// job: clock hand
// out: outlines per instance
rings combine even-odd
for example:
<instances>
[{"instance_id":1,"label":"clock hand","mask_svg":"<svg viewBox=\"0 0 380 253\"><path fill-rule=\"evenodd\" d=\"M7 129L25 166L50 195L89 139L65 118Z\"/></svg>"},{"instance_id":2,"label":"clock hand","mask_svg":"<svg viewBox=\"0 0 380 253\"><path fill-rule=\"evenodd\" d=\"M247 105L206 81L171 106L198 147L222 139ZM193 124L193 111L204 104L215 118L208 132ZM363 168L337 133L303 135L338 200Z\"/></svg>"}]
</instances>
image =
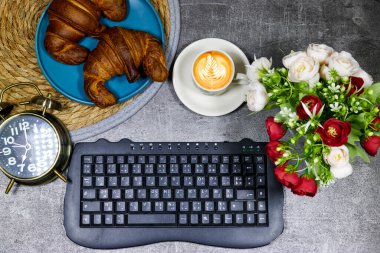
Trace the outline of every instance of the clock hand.
<instances>
[{"instance_id":1,"label":"clock hand","mask_svg":"<svg viewBox=\"0 0 380 253\"><path fill-rule=\"evenodd\" d=\"M23 131L24 129L25 138L25 142L26 142L25 146L29 144L28 141L27 132L25 126L24 128Z\"/></svg>"},{"instance_id":2,"label":"clock hand","mask_svg":"<svg viewBox=\"0 0 380 253\"><path fill-rule=\"evenodd\" d=\"M20 147L25 148L26 146L27 145L22 145L17 143L13 143L14 146L11 146L17 148L22 148Z\"/></svg>"}]
</instances>

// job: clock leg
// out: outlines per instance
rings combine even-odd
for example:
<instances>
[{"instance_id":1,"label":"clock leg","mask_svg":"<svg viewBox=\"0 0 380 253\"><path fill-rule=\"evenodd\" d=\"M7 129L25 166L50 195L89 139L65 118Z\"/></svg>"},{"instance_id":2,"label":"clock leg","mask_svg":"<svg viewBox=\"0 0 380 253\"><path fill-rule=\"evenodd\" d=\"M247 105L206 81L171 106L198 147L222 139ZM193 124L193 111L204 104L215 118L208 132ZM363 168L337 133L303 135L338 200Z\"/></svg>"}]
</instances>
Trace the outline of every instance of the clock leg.
<instances>
[{"instance_id":1,"label":"clock leg","mask_svg":"<svg viewBox=\"0 0 380 253\"><path fill-rule=\"evenodd\" d=\"M55 170L54 171L54 172L60 179L66 183L67 183L67 178L60 173L59 171Z\"/></svg>"},{"instance_id":2,"label":"clock leg","mask_svg":"<svg viewBox=\"0 0 380 253\"><path fill-rule=\"evenodd\" d=\"M5 193L8 194L13 186L15 181L16 180L12 179L11 180L8 185L6 189Z\"/></svg>"}]
</instances>

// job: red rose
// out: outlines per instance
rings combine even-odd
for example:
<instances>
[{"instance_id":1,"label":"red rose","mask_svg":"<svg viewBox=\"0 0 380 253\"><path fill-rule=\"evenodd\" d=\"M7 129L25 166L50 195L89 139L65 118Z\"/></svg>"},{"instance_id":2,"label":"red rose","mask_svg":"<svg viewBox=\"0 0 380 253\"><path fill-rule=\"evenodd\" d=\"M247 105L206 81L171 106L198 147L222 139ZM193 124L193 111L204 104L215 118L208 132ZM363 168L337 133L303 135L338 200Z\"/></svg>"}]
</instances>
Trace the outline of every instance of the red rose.
<instances>
[{"instance_id":1,"label":"red rose","mask_svg":"<svg viewBox=\"0 0 380 253\"><path fill-rule=\"evenodd\" d=\"M282 184L283 184L283 178L286 173L285 169L287 166L287 164L286 164L279 166L275 167L274 171L274 175L277 180Z\"/></svg>"},{"instance_id":2,"label":"red rose","mask_svg":"<svg viewBox=\"0 0 380 253\"><path fill-rule=\"evenodd\" d=\"M314 197L316 195L318 186L314 179L310 179L306 177L301 177L299 185L293 188L292 187L292 192L297 195L303 196L307 195L306 196Z\"/></svg>"},{"instance_id":3,"label":"red rose","mask_svg":"<svg viewBox=\"0 0 380 253\"><path fill-rule=\"evenodd\" d=\"M380 131L380 118L378 117L374 119L369 126L374 130L376 131Z\"/></svg>"},{"instance_id":4,"label":"red rose","mask_svg":"<svg viewBox=\"0 0 380 253\"><path fill-rule=\"evenodd\" d=\"M281 144L281 142L277 141L272 141L268 143L265 148L266 153L269 157L272 162L275 163L276 160L283 155L284 151L277 151L277 149Z\"/></svg>"},{"instance_id":5,"label":"red rose","mask_svg":"<svg viewBox=\"0 0 380 253\"><path fill-rule=\"evenodd\" d=\"M300 181L301 182L299 177L297 173L293 172L289 173L285 171L287 164L285 164L281 166L277 166L274 170L274 174L276 178L280 183L289 188L293 188L299 185Z\"/></svg>"},{"instance_id":6,"label":"red rose","mask_svg":"<svg viewBox=\"0 0 380 253\"><path fill-rule=\"evenodd\" d=\"M274 121L274 117L271 116L266 119L265 123L267 131L268 134L271 141L279 140L281 138L285 135L286 131L286 129L284 125L280 123L278 123Z\"/></svg>"},{"instance_id":7,"label":"red rose","mask_svg":"<svg viewBox=\"0 0 380 253\"><path fill-rule=\"evenodd\" d=\"M296 111L298 116L301 120L305 120L309 118L308 114L305 111L302 105L303 102L309 110L312 112L313 112L314 108L316 108L316 114L319 112L323 105L323 104L319 97L315 95L307 95L302 98L301 101L296 108Z\"/></svg>"},{"instance_id":8,"label":"red rose","mask_svg":"<svg viewBox=\"0 0 380 253\"><path fill-rule=\"evenodd\" d=\"M364 80L362 78L358 77L350 76L349 79L350 79L351 87L350 91L348 92L347 96L351 96L353 93L357 92L356 95L358 96L364 91L363 87L364 83ZM349 86L349 84L346 84L346 90Z\"/></svg>"},{"instance_id":9,"label":"red rose","mask_svg":"<svg viewBox=\"0 0 380 253\"><path fill-rule=\"evenodd\" d=\"M361 141L361 144L362 146L368 154L372 156L376 156L378 150L380 146L380 136L378 136L374 135L366 138Z\"/></svg>"},{"instance_id":10,"label":"red rose","mask_svg":"<svg viewBox=\"0 0 380 253\"><path fill-rule=\"evenodd\" d=\"M332 147L338 147L344 145L348 140L348 135L350 134L351 130L351 126L350 122L345 122L338 120L334 118L331 118L324 122L323 127L318 127L316 131L320 136L325 144Z\"/></svg>"}]
</instances>

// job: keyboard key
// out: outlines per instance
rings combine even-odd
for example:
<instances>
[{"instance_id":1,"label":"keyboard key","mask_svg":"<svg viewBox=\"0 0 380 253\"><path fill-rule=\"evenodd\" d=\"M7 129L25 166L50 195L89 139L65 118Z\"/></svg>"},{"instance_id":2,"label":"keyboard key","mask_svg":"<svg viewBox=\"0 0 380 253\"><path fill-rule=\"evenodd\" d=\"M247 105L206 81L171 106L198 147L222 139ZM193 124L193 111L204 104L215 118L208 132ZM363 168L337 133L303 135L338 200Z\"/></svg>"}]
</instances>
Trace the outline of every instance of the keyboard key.
<instances>
[{"instance_id":1,"label":"keyboard key","mask_svg":"<svg viewBox=\"0 0 380 253\"><path fill-rule=\"evenodd\" d=\"M142 177L140 176L137 176L133 177L133 186L138 187L138 186L142 186Z\"/></svg>"},{"instance_id":2,"label":"keyboard key","mask_svg":"<svg viewBox=\"0 0 380 253\"><path fill-rule=\"evenodd\" d=\"M104 187L105 185L105 178L103 177L96 177L95 181L95 185L99 187Z\"/></svg>"},{"instance_id":3,"label":"keyboard key","mask_svg":"<svg viewBox=\"0 0 380 253\"><path fill-rule=\"evenodd\" d=\"M208 174L216 174L216 164L208 164L207 167Z\"/></svg>"},{"instance_id":4,"label":"keyboard key","mask_svg":"<svg viewBox=\"0 0 380 253\"><path fill-rule=\"evenodd\" d=\"M187 198L190 199L196 199L197 197L197 190L195 189L188 189L187 192Z\"/></svg>"},{"instance_id":5,"label":"keyboard key","mask_svg":"<svg viewBox=\"0 0 380 253\"><path fill-rule=\"evenodd\" d=\"M243 178L240 176L234 176L234 186L242 186L243 184Z\"/></svg>"},{"instance_id":6,"label":"keyboard key","mask_svg":"<svg viewBox=\"0 0 380 253\"><path fill-rule=\"evenodd\" d=\"M224 224L225 224L229 225L233 223L233 221L232 216L233 218L232 214L225 214L224 217Z\"/></svg>"},{"instance_id":7,"label":"keyboard key","mask_svg":"<svg viewBox=\"0 0 380 253\"><path fill-rule=\"evenodd\" d=\"M265 213L259 213L258 216L258 224L263 225L265 225L267 222L267 214Z\"/></svg>"},{"instance_id":8,"label":"keyboard key","mask_svg":"<svg viewBox=\"0 0 380 253\"><path fill-rule=\"evenodd\" d=\"M145 164L146 162L146 157L142 155L139 155L138 158L138 163L141 164Z\"/></svg>"},{"instance_id":9,"label":"keyboard key","mask_svg":"<svg viewBox=\"0 0 380 253\"><path fill-rule=\"evenodd\" d=\"M114 156L107 156L107 164L112 164L116 161L114 161Z\"/></svg>"},{"instance_id":10,"label":"keyboard key","mask_svg":"<svg viewBox=\"0 0 380 253\"><path fill-rule=\"evenodd\" d=\"M107 174L116 174L116 164L107 164Z\"/></svg>"},{"instance_id":11,"label":"keyboard key","mask_svg":"<svg viewBox=\"0 0 380 253\"><path fill-rule=\"evenodd\" d=\"M116 217L116 225L124 225L124 223L125 219L123 214L117 214Z\"/></svg>"},{"instance_id":12,"label":"keyboard key","mask_svg":"<svg viewBox=\"0 0 380 253\"><path fill-rule=\"evenodd\" d=\"M90 215L88 214L82 214L82 224L85 225L89 225L90 223Z\"/></svg>"},{"instance_id":13,"label":"keyboard key","mask_svg":"<svg viewBox=\"0 0 380 253\"><path fill-rule=\"evenodd\" d=\"M162 187L168 186L168 177L164 176L166 177L159 177L159 186Z\"/></svg>"},{"instance_id":14,"label":"keyboard key","mask_svg":"<svg viewBox=\"0 0 380 253\"><path fill-rule=\"evenodd\" d=\"M145 224L149 225L154 224L176 224L176 215L174 214L129 214L128 217L128 224L133 225L141 225Z\"/></svg>"},{"instance_id":15,"label":"keyboard key","mask_svg":"<svg viewBox=\"0 0 380 253\"><path fill-rule=\"evenodd\" d=\"M201 217L202 224L209 224L210 222L210 215L208 214L202 214Z\"/></svg>"},{"instance_id":16,"label":"keyboard key","mask_svg":"<svg viewBox=\"0 0 380 253\"><path fill-rule=\"evenodd\" d=\"M178 162L177 156L176 155L172 155L171 157L170 155L169 161L170 159L170 164L177 164Z\"/></svg>"},{"instance_id":17,"label":"keyboard key","mask_svg":"<svg viewBox=\"0 0 380 253\"><path fill-rule=\"evenodd\" d=\"M214 210L214 202L210 201L206 201L205 204L205 211L209 212L213 212Z\"/></svg>"},{"instance_id":18,"label":"keyboard key","mask_svg":"<svg viewBox=\"0 0 380 253\"><path fill-rule=\"evenodd\" d=\"M82 170L84 175L91 175L92 171L92 165L90 164L83 164L83 170Z\"/></svg>"},{"instance_id":19,"label":"keyboard key","mask_svg":"<svg viewBox=\"0 0 380 253\"><path fill-rule=\"evenodd\" d=\"M213 198L216 199L221 199L222 197L222 189L213 189Z\"/></svg>"},{"instance_id":20,"label":"keyboard key","mask_svg":"<svg viewBox=\"0 0 380 253\"><path fill-rule=\"evenodd\" d=\"M126 189L125 192L125 199L134 199L134 190L132 189Z\"/></svg>"},{"instance_id":21,"label":"keyboard key","mask_svg":"<svg viewBox=\"0 0 380 253\"><path fill-rule=\"evenodd\" d=\"M129 164L135 164L135 156L131 155L130 154L127 158L128 165Z\"/></svg>"},{"instance_id":22,"label":"keyboard key","mask_svg":"<svg viewBox=\"0 0 380 253\"><path fill-rule=\"evenodd\" d=\"M180 186L180 177L178 176L173 176L175 177L171 177L171 186L174 187Z\"/></svg>"},{"instance_id":23,"label":"keyboard key","mask_svg":"<svg viewBox=\"0 0 380 253\"><path fill-rule=\"evenodd\" d=\"M231 185L231 181L229 176L222 176L222 186L230 186Z\"/></svg>"},{"instance_id":24,"label":"keyboard key","mask_svg":"<svg viewBox=\"0 0 380 253\"><path fill-rule=\"evenodd\" d=\"M166 210L169 212L175 212L176 210L176 202L170 201L171 202L167 202L167 206Z\"/></svg>"},{"instance_id":25,"label":"keyboard key","mask_svg":"<svg viewBox=\"0 0 380 253\"><path fill-rule=\"evenodd\" d=\"M223 155L222 158L222 163L226 164L230 163L230 157L227 155Z\"/></svg>"},{"instance_id":26,"label":"keyboard key","mask_svg":"<svg viewBox=\"0 0 380 253\"><path fill-rule=\"evenodd\" d=\"M246 174L252 174L254 173L253 164L243 164L243 172Z\"/></svg>"},{"instance_id":27,"label":"keyboard key","mask_svg":"<svg viewBox=\"0 0 380 253\"><path fill-rule=\"evenodd\" d=\"M122 187L126 187L130 186L130 177L121 177L121 181L120 184Z\"/></svg>"},{"instance_id":28,"label":"keyboard key","mask_svg":"<svg viewBox=\"0 0 380 253\"><path fill-rule=\"evenodd\" d=\"M185 214L180 214L179 217L179 224L184 225L188 224L187 223L187 215Z\"/></svg>"},{"instance_id":29,"label":"keyboard key","mask_svg":"<svg viewBox=\"0 0 380 253\"><path fill-rule=\"evenodd\" d=\"M132 167L132 173L135 174L141 174L142 172L141 164L133 164Z\"/></svg>"},{"instance_id":30,"label":"keyboard key","mask_svg":"<svg viewBox=\"0 0 380 253\"><path fill-rule=\"evenodd\" d=\"M97 164L100 164L104 163L104 157L102 156L96 156L95 161Z\"/></svg>"},{"instance_id":31,"label":"keyboard key","mask_svg":"<svg viewBox=\"0 0 380 253\"><path fill-rule=\"evenodd\" d=\"M243 211L243 202L239 201L233 201L231 202L230 203L230 210L233 211Z\"/></svg>"},{"instance_id":32,"label":"keyboard key","mask_svg":"<svg viewBox=\"0 0 380 253\"><path fill-rule=\"evenodd\" d=\"M189 210L189 202L185 201L181 201L183 202L180 202L180 211L183 212L188 212Z\"/></svg>"},{"instance_id":33,"label":"keyboard key","mask_svg":"<svg viewBox=\"0 0 380 253\"><path fill-rule=\"evenodd\" d=\"M196 183L197 186L205 186L206 184L206 178L203 176L197 176Z\"/></svg>"},{"instance_id":34,"label":"keyboard key","mask_svg":"<svg viewBox=\"0 0 380 253\"><path fill-rule=\"evenodd\" d=\"M192 174L192 171L191 164L183 164L181 165L182 169L182 174Z\"/></svg>"},{"instance_id":35,"label":"keyboard key","mask_svg":"<svg viewBox=\"0 0 380 253\"><path fill-rule=\"evenodd\" d=\"M185 155L181 155L179 161L180 159L180 163L183 164L187 164L188 162L188 157Z\"/></svg>"},{"instance_id":36,"label":"keyboard key","mask_svg":"<svg viewBox=\"0 0 380 253\"><path fill-rule=\"evenodd\" d=\"M112 199L116 199L116 200L121 198L121 190L119 189L113 189L112 192Z\"/></svg>"},{"instance_id":37,"label":"keyboard key","mask_svg":"<svg viewBox=\"0 0 380 253\"><path fill-rule=\"evenodd\" d=\"M184 186L193 186L193 177L189 176L185 176L184 179Z\"/></svg>"},{"instance_id":38,"label":"keyboard key","mask_svg":"<svg viewBox=\"0 0 380 253\"><path fill-rule=\"evenodd\" d=\"M150 198L153 199L159 199L159 189L151 189L150 192Z\"/></svg>"},{"instance_id":39,"label":"keyboard key","mask_svg":"<svg viewBox=\"0 0 380 253\"><path fill-rule=\"evenodd\" d=\"M82 182L83 187L92 187L92 177L83 177Z\"/></svg>"},{"instance_id":40,"label":"keyboard key","mask_svg":"<svg viewBox=\"0 0 380 253\"><path fill-rule=\"evenodd\" d=\"M108 177L108 187L116 187L118 183L117 177Z\"/></svg>"},{"instance_id":41,"label":"keyboard key","mask_svg":"<svg viewBox=\"0 0 380 253\"><path fill-rule=\"evenodd\" d=\"M247 224L255 224L255 214L251 214L253 213L249 214L246 214L246 220Z\"/></svg>"},{"instance_id":42,"label":"keyboard key","mask_svg":"<svg viewBox=\"0 0 380 253\"><path fill-rule=\"evenodd\" d=\"M120 164L120 174L128 174L129 172L129 164Z\"/></svg>"},{"instance_id":43,"label":"keyboard key","mask_svg":"<svg viewBox=\"0 0 380 253\"><path fill-rule=\"evenodd\" d=\"M243 163L252 163L252 156L250 155L244 155L243 158Z\"/></svg>"},{"instance_id":44,"label":"keyboard key","mask_svg":"<svg viewBox=\"0 0 380 253\"><path fill-rule=\"evenodd\" d=\"M266 198L265 189L261 188L257 189L257 198L260 199L265 199Z\"/></svg>"},{"instance_id":45,"label":"keyboard key","mask_svg":"<svg viewBox=\"0 0 380 253\"><path fill-rule=\"evenodd\" d=\"M232 156L232 161L235 165L236 164L240 163L240 156L236 155Z\"/></svg>"},{"instance_id":46,"label":"keyboard key","mask_svg":"<svg viewBox=\"0 0 380 253\"><path fill-rule=\"evenodd\" d=\"M195 167L195 174L204 174L204 164L196 164Z\"/></svg>"},{"instance_id":47,"label":"keyboard key","mask_svg":"<svg viewBox=\"0 0 380 253\"><path fill-rule=\"evenodd\" d=\"M142 212L151 212L152 209L151 202L142 202Z\"/></svg>"},{"instance_id":48,"label":"keyboard key","mask_svg":"<svg viewBox=\"0 0 380 253\"><path fill-rule=\"evenodd\" d=\"M113 212L113 202L104 202L103 205L103 211L106 212Z\"/></svg>"},{"instance_id":49,"label":"keyboard key","mask_svg":"<svg viewBox=\"0 0 380 253\"><path fill-rule=\"evenodd\" d=\"M171 199L172 195L171 197L171 189L163 189L162 192L162 198L167 199Z\"/></svg>"},{"instance_id":50,"label":"keyboard key","mask_svg":"<svg viewBox=\"0 0 380 253\"><path fill-rule=\"evenodd\" d=\"M184 194L184 189L176 189L175 192L175 198L178 199L183 199L185 197Z\"/></svg>"},{"instance_id":51,"label":"keyboard key","mask_svg":"<svg viewBox=\"0 0 380 253\"><path fill-rule=\"evenodd\" d=\"M121 155L122 156L117 156L116 162L118 163L116 164L124 164L125 162L125 157Z\"/></svg>"},{"instance_id":52,"label":"keyboard key","mask_svg":"<svg viewBox=\"0 0 380 253\"><path fill-rule=\"evenodd\" d=\"M195 212L200 212L202 208L202 205L200 201L196 201L192 202L192 211Z\"/></svg>"},{"instance_id":53,"label":"keyboard key","mask_svg":"<svg viewBox=\"0 0 380 253\"><path fill-rule=\"evenodd\" d=\"M255 202L253 201L247 201L246 204L246 210L250 212L255 212Z\"/></svg>"},{"instance_id":54,"label":"keyboard key","mask_svg":"<svg viewBox=\"0 0 380 253\"><path fill-rule=\"evenodd\" d=\"M264 212L266 211L266 205L265 201L258 201L258 211L261 212L261 211Z\"/></svg>"},{"instance_id":55,"label":"keyboard key","mask_svg":"<svg viewBox=\"0 0 380 253\"><path fill-rule=\"evenodd\" d=\"M95 164L95 174L104 174L104 164Z\"/></svg>"},{"instance_id":56,"label":"keyboard key","mask_svg":"<svg viewBox=\"0 0 380 253\"><path fill-rule=\"evenodd\" d=\"M147 197L146 189L138 189L137 192L137 199L146 199Z\"/></svg>"},{"instance_id":57,"label":"keyboard key","mask_svg":"<svg viewBox=\"0 0 380 253\"><path fill-rule=\"evenodd\" d=\"M252 176L247 176L245 179L245 186L246 188L250 188L254 186L254 177Z\"/></svg>"},{"instance_id":58,"label":"keyboard key","mask_svg":"<svg viewBox=\"0 0 380 253\"><path fill-rule=\"evenodd\" d=\"M234 197L234 190L232 189L225 189L225 195L226 199L233 199Z\"/></svg>"},{"instance_id":59,"label":"keyboard key","mask_svg":"<svg viewBox=\"0 0 380 253\"><path fill-rule=\"evenodd\" d=\"M235 174L242 174L242 168L240 164L233 164L232 167L232 173Z\"/></svg>"},{"instance_id":60,"label":"keyboard key","mask_svg":"<svg viewBox=\"0 0 380 253\"><path fill-rule=\"evenodd\" d=\"M170 174L179 174L179 165L177 164L170 164Z\"/></svg>"},{"instance_id":61,"label":"keyboard key","mask_svg":"<svg viewBox=\"0 0 380 253\"><path fill-rule=\"evenodd\" d=\"M213 214L213 224L221 224L222 220L221 219L221 215L219 214Z\"/></svg>"},{"instance_id":62,"label":"keyboard key","mask_svg":"<svg viewBox=\"0 0 380 253\"><path fill-rule=\"evenodd\" d=\"M153 176L148 176L150 177L146 177L146 186L153 187L155 186L155 177Z\"/></svg>"},{"instance_id":63,"label":"keyboard key","mask_svg":"<svg viewBox=\"0 0 380 253\"><path fill-rule=\"evenodd\" d=\"M237 190L237 199L242 200L251 200L255 199L254 190Z\"/></svg>"},{"instance_id":64,"label":"keyboard key","mask_svg":"<svg viewBox=\"0 0 380 253\"><path fill-rule=\"evenodd\" d=\"M258 163L264 163L264 157L262 156L255 156L255 162Z\"/></svg>"},{"instance_id":65,"label":"keyboard key","mask_svg":"<svg viewBox=\"0 0 380 253\"><path fill-rule=\"evenodd\" d=\"M125 202L117 202L116 205L116 211L119 212L125 212L126 208Z\"/></svg>"},{"instance_id":66,"label":"keyboard key","mask_svg":"<svg viewBox=\"0 0 380 253\"><path fill-rule=\"evenodd\" d=\"M102 223L102 216L99 214L95 214L93 217L93 221L94 225L101 225Z\"/></svg>"},{"instance_id":67,"label":"keyboard key","mask_svg":"<svg viewBox=\"0 0 380 253\"><path fill-rule=\"evenodd\" d=\"M264 164L257 164L256 167L256 173L259 174L264 174L265 172L265 168Z\"/></svg>"},{"instance_id":68,"label":"keyboard key","mask_svg":"<svg viewBox=\"0 0 380 253\"><path fill-rule=\"evenodd\" d=\"M196 155L192 155L190 159L191 164L197 164L198 162L198 156Z\"/></svg>"},{"instance_id":69,"label":"keyboard key","mask_svg":"<svg viewBox=\"0 0 380 253\"><path fill-rule=\"evenodd\" d=\"M263 176L257 176L256 181L256 183L257 187L261 186L265 186L265 177Z\"/></svg>"},{"instance_id":70,"label":"keyboard key","mask_svg":"<svg viewBox=\"0 0 380 253\"><path fill-rule=\"evenodd\" d=\"M225 201L218 201L218 211L221 212L226 212L227 210L227 202Z\"/></svg>"},{"instance_id":71,"label":"keyboard key","mask_svg":"<svg viewBox=\"0 0 380 253\"><path fill-rule=\"evenodd\" d=\"M158 164L157 167L157 173L160 174L166 174L167 172L166 168L167 170L167 168L166 164Z\"/></svg>"},{"instance_id":72,"label":"keyboard key","mask_svg":"<svg viewBox=\"0 0 380 253\"><path fill-rule=\"evenodd\" d=\"M166 164L167 162L167 157L165 155L161 155L160 157L159 155L159 163L162 164Z\"/></svg>"},{"instance_id":73,"label":"keyboard key","mask_svg":"<svg viewBox=\"0 0 380 253\"><path fill-rule=\"evenodd\" d=\"M105 224L108 225L113 225L113 215L111 214L106 214L105 217Z\"/></svg>"},{"instance_id":74,"label":"keyboard key","mask_svg":"<svg viewBox=\"0 0 380 253\"><path fill-rule=\"evenodd\" d=\"M152 155L151 154L148 158L149 164L156 164L156 160L157 162L156 156Z\"/></svg>"},{"instance_id":75,"label":"keyboard key","mask_svg":"<svg viewBox=\"0 0 380 253\"><path fill-rule=\"evenodd\" d=\"M200 192L200 198L203 199L208 199L209 197L209 189L201 189Z\"/></svg>"},{"instance_id":76,"label":"keyboard key","mask_svg":"<svg viewBox=\"0 0 380 253\"><path fill-rule=\"evenodd\" d=\"M99 192L99 199L108 199L109 197L109 190L107 189L100 189Z\"/></svg>"},{"instance_id":77,"label":"keyboard key","mask_svg":"<svg viewBox=\"0 0 380 253\"><path fill-rule=\"evenodd\" d=\"M236 224L243 224L244 220L243 214L241 213L235 215L235 220Z\"/></svg>"},{"instance_id":78,"label":"keyboard key","mask_svg":"<svg viewBox=\"0 0 380 253\"><path fill-rule=\"evenodd\" d=\"M83 189L82 193L83 197L83 199L95 199L96 197L96 190L94 189Z\"/></svg>"},{"instance_id":79,"label":"keyboard key","mask_svg":"<svg viewBox=\"0 0 380 253\"><path fill-rule=\"evenodd\" d=\"M202 155L201 158L201 163L206 164L209 162L209 158L208 155Z\"/></svg>"},{"instance_id":80,"label":"keyboard key","mask_svg":"<svg viewBox=\"0 0 380 253\"><path fill-rule=\"evenodd\" d=\"M211 160L211 161L213 164L217 164L220 163L220 156L218 155L212 155Z\"/></svg>"},{"instance_id":81,"label":"keyboard key","mask_svg":"<svg viewBox=\"0 0 380 253\"><path fill-rule=\"evenodd\" d=\"M192 214L190 215L191 219L191 224L194 225L198 224L199 223L199 219L198 214Z\"/></svg>"},{"instance_id":82,"label":"keyboard key","mask_svg":"<svg viewBox=\"0 0 380 253\"><path fill-rule=\"evenodd\" d=\"M129 211L132 212L138 212L139 210L139 203L137 202L129 202Z\"/></svg>"},{"instance_id":83,"label":"keyboard key","mask_svg":"<svg viewBox=\"0 0 380 253\"><path fill-rule=\"evenodd\" d=\"M153 174L154 172L154 165L152 164L145 164L144 173L147 174Z\"/></svg>"},{"instance_id":84,"label":"keyboard key","mask_svg":"<svg viewBox=\"0 0 380 253\"><path fill-rule=\"evenodd\" d=\"M86 201L82 203L82 211L85 212L100 212L100 202L92 202L94 201L88 202Z\"/></svg>"},{"instance_id":85,"label":"keyboard key","mask_svg":"<svg viewBox=\"0 0 380 253\"><path fill-rule=\"evenodd\" d=\"M91 156L83 156L83 163L92 164L93 162L93 157Z\"/></svg>"},{"instance_id":86,"label":"keyboard key","mask_svg":"<svg viewBox=\"0 0 380 253\"><path fill-rule=\"evenodd\" d=\"M209 185L210 187L214 186L218 186L218 177L214 176L210 176L209 179Z\"/></svg>"},{"instance_id":87,"label":"keyboard key","mask_svg":"<svg viewBox=\"0 0 380 253\"><path fill-rule=\"evenodd\" d=\"M220 173L223 174L229 174L229 164L220 164Z\"/></svg>"},{"instance_id":88,"label":"keyboard key","mask_svg":"<svg viewBox=\"0 0 380 253\"><path fill-rule=\"evenodd\" d=\"M164 210L164 202L160 201L159 202L155 202L155 211L158 212L163 212Z\"/></svg>"}]
</instances>

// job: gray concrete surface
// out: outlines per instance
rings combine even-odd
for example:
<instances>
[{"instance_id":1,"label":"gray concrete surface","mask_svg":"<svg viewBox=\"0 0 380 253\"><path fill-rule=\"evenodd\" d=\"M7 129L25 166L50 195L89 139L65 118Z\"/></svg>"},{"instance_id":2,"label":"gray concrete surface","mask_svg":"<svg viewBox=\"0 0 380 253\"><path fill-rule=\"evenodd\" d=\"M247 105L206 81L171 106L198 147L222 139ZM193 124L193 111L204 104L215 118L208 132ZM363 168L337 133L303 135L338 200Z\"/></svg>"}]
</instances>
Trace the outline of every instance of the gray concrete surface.
<instances>
[{"instance_id":1,"label":"gray concrete surface","mask_svg":"<svg viewBox=\"0 0 380 253\"><path fill-rule=\"evenodd\" d=\"M214 0L181 0L182 32L179 51L194 40L207 37L219 37L232 41L241 47L252 60L254 53L258 56L273 56L275 63L279 65L283 51L305 48L309 42L324 42L340 50L346 50L352 53L362 66L378 80L380 80L380 36L379 23L380 3L373 0L305 1L295 0L290 1ZM338 181L329 188L321 189L319 194L314 198L304 198L293 195L286 190L284 217L285 221L285 229L282 235L269 246L248 250L237 250L217 248L179 242L161 243L142 247L104 252L162 252L166 253L201 252L215 253L226 252L379 252L380 244L380 156L371 159L371 166L358 161L354 165L354 174L348 178ZM165 85L149 104L129 120L115 129L91 139L106 138L115 141L125 137L138 141L221 141L226 140L237 141L246 136L259 141L267 141L267 136L263 133L264 119L273 112L263 112L253 117L248 115L248 110L244 107L226 116L214 118L199 116L186 109L178 100L171 86ZM3 195L8 180L1 174L0 179L0 252L90 252L94 251L76 245L66 238L63 226L63 200L66 186L60 181L38 187L18 187L15 193Z\"/></svg>"}]
</instances>

